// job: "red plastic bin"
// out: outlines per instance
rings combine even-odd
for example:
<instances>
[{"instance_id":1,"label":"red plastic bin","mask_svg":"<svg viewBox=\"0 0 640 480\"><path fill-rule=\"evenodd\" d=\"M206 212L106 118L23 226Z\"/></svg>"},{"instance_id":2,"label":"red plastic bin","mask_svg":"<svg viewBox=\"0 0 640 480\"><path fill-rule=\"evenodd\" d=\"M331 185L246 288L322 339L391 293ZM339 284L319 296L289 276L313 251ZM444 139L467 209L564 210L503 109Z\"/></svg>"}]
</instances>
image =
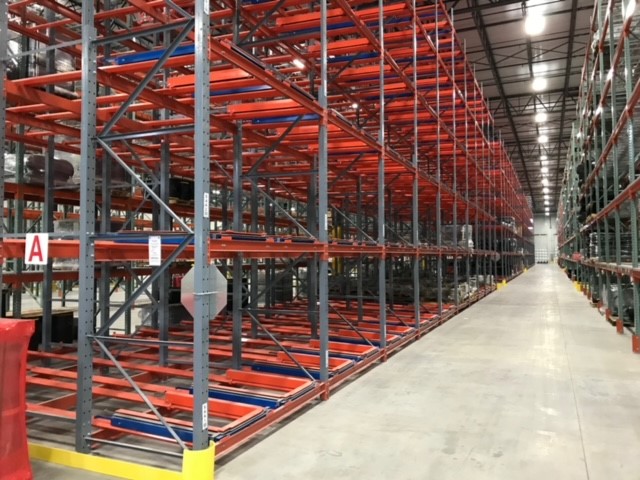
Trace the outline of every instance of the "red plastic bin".
<instances>
[{"instance_id":1,"label":"red plastic bin","mask_svg":"<svg viewBox=\"0 0 640 480\"><path fill-rule=\"evenodd\" d=\"M35 323L31 320L20 320L0 319L0 480L29 480L33 478L32 472L29 460L26 429L26 367L28 343L34 331Z\"/></svg>"}]
</instances>

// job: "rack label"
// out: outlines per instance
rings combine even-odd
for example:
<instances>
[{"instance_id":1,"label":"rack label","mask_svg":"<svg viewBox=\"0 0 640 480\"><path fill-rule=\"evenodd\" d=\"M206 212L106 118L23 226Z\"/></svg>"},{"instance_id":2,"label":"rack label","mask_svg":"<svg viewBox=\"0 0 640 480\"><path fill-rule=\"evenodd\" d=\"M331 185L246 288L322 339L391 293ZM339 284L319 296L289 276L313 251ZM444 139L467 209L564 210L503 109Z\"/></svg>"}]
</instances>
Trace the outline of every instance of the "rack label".
<instances>
[{"instance_id":1,"label":"rack label","mask_svg":"<svg viewBox=\"0 0 640 480\"><path fill-rule=\"evenodd\" d=\"M46 233L26 234L25 257L25 265L46 265L48 261L48 234Z\"/></svg>"},{"instance_id":2,"label":"rack label","mask_svg":"<svg viewBox=\"0 0 640 480\"><path fill-rule=\"evenodd\" d=\"M203 430L208 430L208 402L202 403Z\"/></svg>"},{"instance_id":3,"label":"rack label","mask_svg":"<svg viewBox=\"0 0 640 480\"><path fill-rule=\"evenodd\" d=\"M209 193L204 193L203 204L204 202L204 218L209 218L210 214L210 198Z\"/></svg>"},{"instance_id":4,"label":"rack label","mask_svg":"<svg viewBox=\"0 0 640 480\"><path fill-rule=\"evenodd\" d=\"M160 266L162 261L161 246L161 236L150 236L148 241L149 266Z\"/></svg>"}]
</instances>

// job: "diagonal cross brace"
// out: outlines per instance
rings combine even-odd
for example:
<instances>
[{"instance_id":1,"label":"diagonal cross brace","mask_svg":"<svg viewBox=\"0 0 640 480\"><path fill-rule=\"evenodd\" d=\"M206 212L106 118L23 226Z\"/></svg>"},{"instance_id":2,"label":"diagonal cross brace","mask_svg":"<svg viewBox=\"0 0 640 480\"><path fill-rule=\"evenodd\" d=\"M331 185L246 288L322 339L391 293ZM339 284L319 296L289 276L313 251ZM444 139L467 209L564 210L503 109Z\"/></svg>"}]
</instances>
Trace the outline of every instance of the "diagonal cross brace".
<instances>
[{"instance_id":1,"label":"diagonal cross brace","mask_svg":"<svg viewBox=\"0 0 640 480\"><path fill-rule=\"evenodd\" d=\"M97 334L98 336L102 336L106 335L113 324L127 309L131 307L144 290L148 289L153 283L157 279L164 273L167 269L192 242L194 235L189 233L185 238L169 256L160 267L159 267L139 285L138 289L127 299L109 319L107 323L101 327Z\"/></svg>"},{"instance_id":2,"label":"diagonal cross brace","mask_svg":"<svg viewBox=\"0 0 640 480\"><path fill-rule=\"evenodd\" d=\"M143 91L156 74L160 71L166 62L173 54L180 44L189 34L193 29L196 20L190 19L183 29L173 41L163 54L136 87L127 100L122 104L118 110L104 127L100 135L102 136L107 135L124 114L131 105Z\"/></svg>"}]
</instances>

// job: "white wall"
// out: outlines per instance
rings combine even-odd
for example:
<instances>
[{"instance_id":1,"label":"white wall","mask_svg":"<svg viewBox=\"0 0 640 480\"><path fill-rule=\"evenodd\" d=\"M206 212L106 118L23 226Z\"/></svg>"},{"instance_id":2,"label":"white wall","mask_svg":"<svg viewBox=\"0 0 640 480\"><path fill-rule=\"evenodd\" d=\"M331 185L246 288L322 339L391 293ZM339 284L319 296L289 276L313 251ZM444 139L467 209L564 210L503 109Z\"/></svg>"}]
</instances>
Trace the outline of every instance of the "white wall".
<instances>
[{"instance_id":1,"label":"white wall","mask_svg":"<svg viewBox=\"0 0 640 480\"><path fill-rule=\"evenodd\" d=\"M534 215L534 241L536 250L542 249L546 249L549 254L551 261L555 255L557 244L556 219L555 215L551 216L539 215Z\"/></svg>"}]
</instances>

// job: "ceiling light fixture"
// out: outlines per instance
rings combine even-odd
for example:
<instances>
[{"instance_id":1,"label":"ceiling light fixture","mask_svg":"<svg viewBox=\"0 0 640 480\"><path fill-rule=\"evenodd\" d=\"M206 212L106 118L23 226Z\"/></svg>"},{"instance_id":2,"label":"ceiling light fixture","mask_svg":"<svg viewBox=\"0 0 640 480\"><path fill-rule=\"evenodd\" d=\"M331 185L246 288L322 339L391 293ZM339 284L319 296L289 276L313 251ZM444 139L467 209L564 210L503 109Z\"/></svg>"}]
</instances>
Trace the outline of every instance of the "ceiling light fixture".
<instances>
[{"instance_id":1,"label":"ceiling light fixture","mask_svg":"<svg viewBox=\"0 0 640 480\"><path fill-rule=\"evenodd\" d=\"M534 36L541 34L544 30L546 25L546 21L544 16L539 13L531 12L526 15L524 23L524 30L527 35Z\"/></svg>"},{"instance_id":2,"label":"ceiling light fixture","mask_svg":"<svg viewBox=\"0 0 640 480\"><path fill-rule=\"evenodd\" d=\"M541 182L543 186L547 187L549 184L549 180L547 178L543 178Z\"/></svg>"},{"instance_id":3,"label":"ceiling light fixture","mask_svg":"<svg viewBox=\"0 0 640 480\"><path fill-rule=\"evenodd\" d=\"M550 213L549 212L545 212L545 216L550 216Z\"/></svg>"},{"instance_id":4,"label":"ceiling light fixture","mask_svg":"<svg viewBox=\"0 0 640 480\"><path fill-rule=\"evenodd\" d=\"M625 19L627 19L632 16L635 10L636 6L636 0L630 0L624 12Z\"/></svg>"},{"instance_id":5,"label":"ceiling light fixture","mask_svg":"<svg viewBox=\"0 0 640 480\"><path fill-rule=\"evenodd\" d=\"M300 70L304 70L305 68L305 64L301 60L296 58L297 59L294 59L292 63L296 67Z\"/></svg>"},{"instance_id":6,"label":"ceiling light fixture","mask_svg":"<svg viewBox=\"0 0 640 480\"><path fill-rule=\"evenodd\" d=\"M543 166L542 168L541 166L541 173L543 174L547 174L549 170L548 171L548 167Z\"/></svg>"},{"instance_id":7,"label":"ceiling light fixture","mask_svg":"<svg viewBox=\"0 0 640 480\"><path fill-rule=\"evenodd\" d=\"M535 122L537 123L541 123L546 121L548 117L546 112L538 112L535 116Z\"/></svg>"},{"instance_id":8,"label":"ceiling light fixture","mask_svg":"<svg viewBox=\"0 0 640 480\"><path fill-rule=\"evenodd\" d=\"M543 189L543 193L546 194L548 194L550 190L549 189L549 188L545 186Z\"/></svg>"},{"instance_id":9,"label":"ceiling light fixture","mask_svg":"<svg viewBox=\"0 0 640 480\"><path fill-rule=\"evenodd\" d=\"M540 159L541 161L545 161L548 160L548 156L546 155L541 155Z\"/></svg>"},{"instance_id":10,"label":"ceiling light fixture","mask_svg":"<svg viewBox=\"0 0 640 480\"><path fill-rule=\"evenodd\" d=\"M538 137L538 143L545 144L547 143L549 139L547 135L543 134Z\"/></svg>"},{"instance_id":11,"label":"ceiling light fixture","mask_svg":"<svg viewBox=\"0 0 640 480\"><path fill-rule=\"evenodd\" d=\"M542 77L535 77L532 82L532 89L537 92L539 92L546 89L547 87L548 82L546 78Z\"/></svg>"},{"instance_id":12,"label":"ceiling light fixture","mask_svg":"<svg viewBox=\"0 0 640 480\"><path fill-rule=\"evenodd\" d=\"M532 72L534 76L537 76L546 73L549 69L549 67L547 63L541 62L537 62L539 63L533 63L532 68Z\"/></svg>"}]
</instances>

